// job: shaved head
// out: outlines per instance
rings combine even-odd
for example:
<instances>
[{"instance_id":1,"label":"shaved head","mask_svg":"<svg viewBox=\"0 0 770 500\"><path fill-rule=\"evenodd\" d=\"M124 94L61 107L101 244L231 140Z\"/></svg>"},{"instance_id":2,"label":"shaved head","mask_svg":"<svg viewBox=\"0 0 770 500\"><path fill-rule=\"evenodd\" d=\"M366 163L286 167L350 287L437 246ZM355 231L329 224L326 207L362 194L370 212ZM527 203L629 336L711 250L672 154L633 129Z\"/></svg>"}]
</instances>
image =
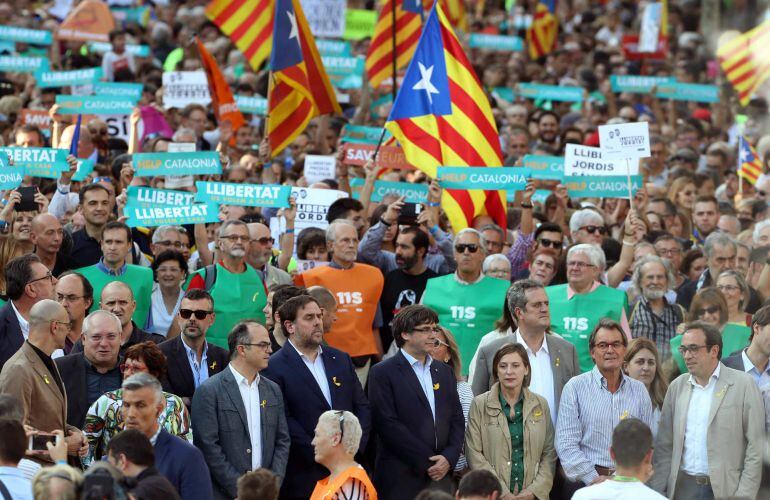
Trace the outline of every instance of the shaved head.
<instances>
[{"instance_id":1,"label":"shaved head","mask_svg":"<svg viewBox=\"0 0 770 500\"><path fill-rule=\"evenodd\" d=\"M121 291L130 293L131 300L134 300L134 296L133 291L128 285L122 282L118 281L114 281L107 284L103 289L101 295L102 300L104 300L104 296L110 294Z\"/></svg>"},{"instance_id":2,"label":"shaved head","mask_svg":"<svg viewBox=\"0 0 770 500\"><path fill-rule=\"evenodd\" d=\"M54 320L70 321L65 308L54 300L45 299L34 304L30 310L30 318L29 322L31 327L41 323L47 323Z\"/></svg>"}]
</instances>

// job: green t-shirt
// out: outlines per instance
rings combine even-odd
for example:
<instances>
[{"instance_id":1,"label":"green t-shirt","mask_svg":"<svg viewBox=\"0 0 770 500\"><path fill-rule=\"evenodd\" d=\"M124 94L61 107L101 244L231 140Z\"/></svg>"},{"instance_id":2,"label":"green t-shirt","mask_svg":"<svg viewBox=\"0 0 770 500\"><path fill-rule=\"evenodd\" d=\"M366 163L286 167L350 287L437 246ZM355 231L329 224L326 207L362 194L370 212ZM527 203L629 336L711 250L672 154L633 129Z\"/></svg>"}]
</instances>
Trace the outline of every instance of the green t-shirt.
<instances>
[{"instance_id":1,"label":"green t-shirt","mask_svg":"<svg viewBox=\"0 0 770 500\"><path fill-rule=\"evenodd\" d=\"M92 312L100 308L101 292L106 285L114 281L123 282L131 288L136 302L136 308L132 318L141 330L146 326L151 305L151 298L154 280L152 269L127 263L125 272L119 276L109 275L102 271L97 264L75 270L86 278L93 287L93 304L88 312Z\"/></svg>"},{"instance_id":2,"label":"green t-shirt","mask_svg":"<svg viewBox=\"0 0 770 500\"><path fill-rule=\"evenodd\" d=\"M751 332L751 328L747 326L731 323L727 323L722 330L722 340L723 344L721 360L727 357L735 352L743 349L748 346ZM675 361L681 373L687 373L688 371L681 354L678 349L681 345L682 339L682 335L678 335L671 339L670 342L672 357Z\"/></svg>"}]
</instances>

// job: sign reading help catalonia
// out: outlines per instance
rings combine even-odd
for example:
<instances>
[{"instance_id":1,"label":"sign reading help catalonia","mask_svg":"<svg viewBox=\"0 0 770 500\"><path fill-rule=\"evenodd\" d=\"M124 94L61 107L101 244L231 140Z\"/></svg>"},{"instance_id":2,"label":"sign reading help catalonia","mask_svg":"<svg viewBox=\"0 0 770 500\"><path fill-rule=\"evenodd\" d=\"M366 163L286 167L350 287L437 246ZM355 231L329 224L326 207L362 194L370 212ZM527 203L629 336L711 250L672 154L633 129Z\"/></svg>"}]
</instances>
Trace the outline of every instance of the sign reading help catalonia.
<instances>
[{"instance_id":1,"label":"sign reading help catalonia","mask_svg":"<svg viewBox=\"0 0 770 500\"><path fill-rule=\"evenodd\" d=\"M196 181L197 194L195 196L195 202L201 202L234 205L278 208L283 207L289 207L289 197L291 193L291 186L238 184L234 183L210 182Z\"/></svg>"},{"instance_id":2,"label":"sign reading help catalonia","mask_svg":"<svg viewBox=\"0 0 770 500\"><path fill-rule=\"evenodd\" d=\"M99 95L95 96L82 96L56 95L56 102L60 107L59 113L64 114L81 114L104 115L126 115L131 113L137 101L131 98L112 96Z\"/></svg>"},{"instance_id":3,"label":"sign reading help catalonia","mask_svg":"<svg viewBox=\"0 0 770 500\"><path fill-rule=\"evenodd\" d=\"M522 190L526 187L527 181L532 171L528 168L514 167L438 167L438 179L441 186L446 189L473 190Z\"/></svg>"},{"instance_id":4,"label":"sign reading help catalonia","mask_svg":"<svg viewBox=\"0 0 770 500\"><path fill-rule=\"evenodd\" d=\"M627 198L629 190L628 183L628 177L624 175L616 176L569 176L564 178L563 183L567 188L568 192L571 197L578 198L590 197L595 198ZM633 195L643 187L643 176L634 174L631 178L631 190Z\"/></svg>"},{"instance_id":5,"label":"sign reading help catalonia","mask_svg":"<svg viewBox=\"0 0 770 500\"><path fill-rule=\"evenodd\" d=\"M220 174L222 170L219 155L216 151L203 151L199 152L173 153L138 153L133 155L133 163L136 177L149 177L161 175L195 175Z\"/></svg>"}]
</instances>

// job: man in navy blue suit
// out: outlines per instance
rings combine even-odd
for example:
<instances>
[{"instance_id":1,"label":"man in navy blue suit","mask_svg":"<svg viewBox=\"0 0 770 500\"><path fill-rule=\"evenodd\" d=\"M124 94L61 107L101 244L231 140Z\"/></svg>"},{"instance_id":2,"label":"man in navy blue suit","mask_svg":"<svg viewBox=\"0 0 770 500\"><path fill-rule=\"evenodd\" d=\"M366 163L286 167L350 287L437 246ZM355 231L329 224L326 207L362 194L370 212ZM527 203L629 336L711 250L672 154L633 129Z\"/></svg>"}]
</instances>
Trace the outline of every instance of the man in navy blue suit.
<instances>
[{"instance_id":1,"label":"man in navy blue suit","mask_svg":"<svg viewBox=\"0 0 770 500\"><path fill-rule=\"evenodd\" d=\"M465 423L457 391L454 373L447 364L433 361L428 353L435 345L438 317L433 310L421 305L410 305L400 310L393 319L391 329L399 351L395 356L372 367L369 380L369 397L372 408L373 424L377 437L377 456L375 462L374 483L381 500L413 498L425 488L452 491L451 473L461 453L464 437Z\"/></svg>"},{"instance_id":2,"label":"man in navy blue suit","mask_svg":"<svg viewBox=\"0 0 770 500\"><path fill-rule=\"evenodd\" d=\"M359 450L365 449L371 422L370 409L349 355L323 344L323 311L315 299L305 294L289 299L278 310L280 327L288 340L281 350L272 356L264 375L281 386L291 440L291 444L285 480L282 485L280 499L307 499L311 494L317 481L328 475L325 469L315 462L312 442L316 425L321 414L329 410L348 410L358 417L363 433Z\"/></svg>"}]
</instances>

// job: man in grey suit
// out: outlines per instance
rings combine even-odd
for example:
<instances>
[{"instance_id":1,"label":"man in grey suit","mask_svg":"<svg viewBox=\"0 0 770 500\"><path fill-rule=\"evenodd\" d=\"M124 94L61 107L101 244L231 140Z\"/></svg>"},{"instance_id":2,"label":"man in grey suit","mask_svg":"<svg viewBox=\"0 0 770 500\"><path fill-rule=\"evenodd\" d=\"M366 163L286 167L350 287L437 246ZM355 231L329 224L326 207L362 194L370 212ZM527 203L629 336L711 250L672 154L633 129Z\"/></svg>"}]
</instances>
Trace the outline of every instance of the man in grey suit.
<instances>
[{"instance_id":1,"label":"man in grey suit","mask_svg":"<svg viewBox=\"0 0 770 500\"><path fill-rule=\"evenodd\" d=\"M649 485L669 498L679 500L725 498L757 498L761 477L764 440L764 407L758 388L751 376L721 364L722 337L718 329L712 325L698 321L686 325L680 350L690 373L682 374L670 385L664 401L653 457L655 473Z\"/></svg>"},{"instance_id":2,"label":"man in grey suit","mask_svg":"<svg viewBox=\"0 0 770 500\"><path fill-rule=\"evenodd\" d=\"M236 324L227 337L231 360L228 368L205 381L194 394L192 406L192 425L195 445L203 452L210 469L215 499L231 499L237 496L237 479L245 473L260 468L268 469L283 479L289 454L290 440L281 390L277 384L260 375L260 371L267 367L271 349L271 345L267 330L254 320L245 320Z\"/></svg>"},{"instance_id":3,"label":"man in grey suit","mask_svg":"<svg viewBox=\"0 0 770 500\"><path fill-rule=\"evenodd\" d=\"M487 392L493 383L492 376L494 372L493 359L496 352L503 346L510 343L518 343L523 345L528 355L531 367L531 380L529 389L545 398L548 402L552 418L555 424L562 390L567 381L580 373L575 347L569 342L546 332L550 325L549 300L542 284L532 279L523 279L514 283L507 292L506 305L518 326L514 334L497 339L479 348L473 378L471 382L473 393L477 395Z\"/></svg>"}]
</instances>

